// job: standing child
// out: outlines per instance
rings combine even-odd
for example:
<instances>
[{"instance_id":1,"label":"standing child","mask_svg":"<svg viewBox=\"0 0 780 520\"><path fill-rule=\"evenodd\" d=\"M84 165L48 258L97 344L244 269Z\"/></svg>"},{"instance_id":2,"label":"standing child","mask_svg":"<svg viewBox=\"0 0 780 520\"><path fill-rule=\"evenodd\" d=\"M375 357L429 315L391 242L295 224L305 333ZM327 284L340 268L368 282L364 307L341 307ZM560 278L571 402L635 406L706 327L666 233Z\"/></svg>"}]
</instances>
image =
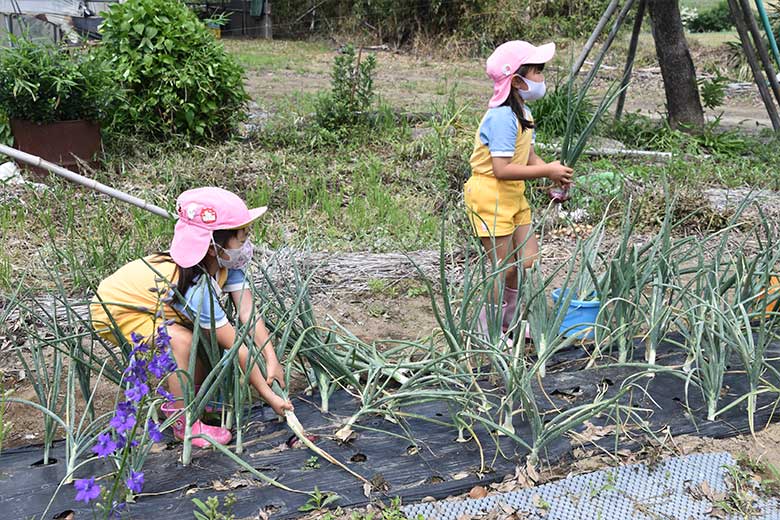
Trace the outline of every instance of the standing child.
<instances>
[{"instance_id":1,"label":"standing child","mask_svg":"<svg viewBox=\"0 0 780 520\"><path fill-rule=\"evenodd\" d=\"M188 368L194 326L199 326L205 337L209 335L213 322L217 343L225 350L235 344L236 330L229 322L219 300L221 293L229 293L238 310L239 319L244 323L249 322L254 303L244 272L252 259L253 248L249 236L250 226L266 211L265 207L249 210L241 199L231 192L215 187L206 187L183 192L177 200L178 220L169 252L152 255L130 262L101 282L90 310L93 327L103 337L115 342L111 321L115 322L121 334L129 341L132 333L152 338L160 324L166 321L171 348L177 367L184 370ZM264 400L280 415L293 406L274 393L269 386L274 380L284 387L283 370L278 360L263 321L259 320L255 326L253 337L255 345L262 350L267 370L265 379L255 363L249 375L250 382ZM232 436L227 429L206 425L199 420L192 426L192 434L206 433L220 443L227 444ZM168 388L177 400L162 410L170 415L182 406L182 390L178 376L172 376L167 379ZM242 345L237 355L241 366L246 369L250 351ZM173 427L174 435L181 440L184 432L184 418L180 417ZM195 384L202 382L206 374L199 361L195 369ZM195 438L193 445L208 446L207 441ZM206 276L209 285L200 282Z\"/></svg>"},{"instance_id":2,"label":"standing child","mask_svg":"<svg viewBox=\"0 0 780 520\"><path fill-rule=\"evenodd\" d=\"M551 43L537 47L525 41L510 41L499 46L487 60L487 73L494 83L494 91L487 112L483 118L476 133L474 149L470 159L473 174L464 186L465 201L472 226L487 252L497 265L512 255L510 265L504 274L505 285L501 306L502 330L506 332L514 315L518 298L517 263L528 269L538 257L538 243L531 231L531 210L525 196L525 180L545 177L565 188L572 183L572 170L558 162L546 163L534 153L534 120L525 102L539 99L544 96L546 88L542 71L555 52L555 44ZM487 318L489 309L485 306L480 310L479 325L483 334L488 331ZM494 301L498 303L498 289Z\"/></svg>"}]
</instances>

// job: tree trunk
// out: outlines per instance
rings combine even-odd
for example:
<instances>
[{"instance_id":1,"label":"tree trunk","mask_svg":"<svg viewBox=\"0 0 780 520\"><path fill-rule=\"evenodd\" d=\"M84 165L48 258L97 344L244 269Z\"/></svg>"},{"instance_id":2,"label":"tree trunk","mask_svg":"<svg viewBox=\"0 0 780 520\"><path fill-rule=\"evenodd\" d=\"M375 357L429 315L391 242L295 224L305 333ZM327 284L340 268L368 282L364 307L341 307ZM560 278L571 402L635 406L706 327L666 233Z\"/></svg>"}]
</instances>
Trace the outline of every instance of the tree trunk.
<instances>
[{"instance_id":1,"label":"tree trunk","mask_svg":"<svg viewBox=\"0 0 780 520\"><path fill-rule=\"evenodd\" d=\"M704 124L704 116L696 80L695 70L685 37L679 10L678 0L649 0L648 4L657 54L663 78L670 126L674 128L686 128L693 132L700 131Z\"/></svg>"}]
</instances>

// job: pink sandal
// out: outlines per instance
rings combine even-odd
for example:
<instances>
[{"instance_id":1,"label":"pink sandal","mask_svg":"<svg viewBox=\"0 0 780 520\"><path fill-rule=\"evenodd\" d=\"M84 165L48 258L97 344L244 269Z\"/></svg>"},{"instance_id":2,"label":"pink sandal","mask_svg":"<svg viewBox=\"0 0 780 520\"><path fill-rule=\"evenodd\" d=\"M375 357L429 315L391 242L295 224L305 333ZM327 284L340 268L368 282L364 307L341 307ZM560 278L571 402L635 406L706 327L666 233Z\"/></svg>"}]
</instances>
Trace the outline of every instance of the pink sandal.
<instances>
[{"instance_id":1,"label":"pink sandal","mask_svg":"<svg viewBox=\"0 0 780 520\"><path fill-rule=\"evenodd\" d=\"M232 439L232 434L227 429L220 427L207 425L198 419L192 426L191 431L192 435L204 434L210 437L220 444L227 445ZM184 440L185 424L185 418L183 414L176 419L172 427L175 439ZM174 403L164 403L161 407L162 412L169 417L178 412L182 408L176 408ZM210 443L204 439L199 438L192 440L192 444L197 447L204 448L209 447Z\"/></svg>"}]
</instances>

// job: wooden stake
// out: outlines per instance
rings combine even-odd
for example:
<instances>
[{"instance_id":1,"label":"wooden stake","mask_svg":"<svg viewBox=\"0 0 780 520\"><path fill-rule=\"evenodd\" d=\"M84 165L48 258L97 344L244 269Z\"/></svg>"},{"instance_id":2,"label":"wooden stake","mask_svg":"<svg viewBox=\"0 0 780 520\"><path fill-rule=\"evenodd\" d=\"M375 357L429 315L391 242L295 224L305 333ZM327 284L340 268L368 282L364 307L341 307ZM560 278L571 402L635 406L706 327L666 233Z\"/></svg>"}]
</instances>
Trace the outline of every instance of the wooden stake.
<instances>
[{"instance_id":1,"label":"wooden stake","mask_svg":"<svg viewBox=\"0 0 780 520\"><path fill-rule=\"evenodd\" d=\"M601 49L600 53L594 61L593 67L586 78L584 84L589 84L597 73L601 63L606 54L609 50L619 30L633 5L634 0L627 0L618 16L617 17L609 34Z\"/></svg>"},{"instance_id":2,"label":"wooden stake","mask_svg":"<svg viewBox=\"0 0 780 520\"><path fill-rule=\"evenodd\" d=\"M777 76L767 49L764 44L757 23L747 0L740 0L743 12L744 18L747 23L760 59L763 65L776 100L780 103L780 86L778 83Z\"/></svg>"},{"instance_id":3,"label":"wooden stake","mask_svg":"<svg viewBox=\"0 0 780 520\"><path fill-rule=\"evenodd\" d=\"M780 130L780 116L769 92L755 53L755 50L749 39L748 31L744 17L737 0L728 0L728 4L739 35L743 50L750 66L761 96L775 131Z\"/></svg>"},{"instance_id":4,"label":"wooden stake","mask_svg":"<svg viewBox=\"0 0 780 520\"><path fill-rule=\"evenodd\" d=\"M615 115L615 119L618 120L621 118L626 98L628 84L630 79L633 66L638 45L638 41L640 34L646 6L646 0L640 0L637 10L628 51L627 59L621 83L621 91L617 103Z\"/></svg>"},{"instance_id":5,"label":"wooden stake","mask_svg":"<svg viewBox=\"0 0 780 520\"><path fill-rule=\"evenodd\" d=\"M619 0L612 0L599 21L585 45L580 55L573 66L571 73L572 77L576 76L579 72L586 59L613 13L614 13L618 6Z\"/></svg>"}]
</instances>

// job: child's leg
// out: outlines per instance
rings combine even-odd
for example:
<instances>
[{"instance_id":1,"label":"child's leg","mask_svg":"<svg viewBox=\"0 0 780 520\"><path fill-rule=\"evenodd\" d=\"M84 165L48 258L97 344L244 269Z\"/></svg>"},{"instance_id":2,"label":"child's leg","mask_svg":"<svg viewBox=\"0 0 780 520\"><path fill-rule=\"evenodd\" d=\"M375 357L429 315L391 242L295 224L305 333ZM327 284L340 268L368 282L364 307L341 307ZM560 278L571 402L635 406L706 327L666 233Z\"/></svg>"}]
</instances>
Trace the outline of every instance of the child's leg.
<instances>
[{"instance_id":1,"label":"child's leg","mask_svg":"<svg viewBox=\"0 0 780 520\"><path fill-rule=\"evenodd\" d=\"M515 251L515 265L521 266L524 270L530 268L538 258L539 252L538 242L534 233L532 233L530 225L523 225L517 227L513 233L512 250ZM517 272L515 269L514 283L511 287L508 281L504 293L504 300L506 304L502 325L505 332L518 325L513 322L519 299L519 292L517 280ZM528 337L528 331L526 328L526 337Z\"/></svg>"},{"instance_id":2,"label":"child's leg","mask_svg":"<svg viewBox=\"0 0 780 520\"><path fill-rule=\"evenodd\" d=\"M182 325L176 324L172 324L167 327L168 333L171 338L171 348L178 368L184 370L188 369L193 337L192 331ZM181 407L182 403L181 398L183 394L178 375L174 374L168 377L167 382L169 390L177 399L176 403L177 407ZM200 361L196 359L196 366L194 375L196 384L202 382L205 377L205 369Z\"/></svg>"},{"instance_id":3,"label":"child's leg","mask_svg":"<svg viewBox=\"0 0 780 520\"><path fill-rule=\"evenodd\" d=\"M513 245L513 234L497 237L480 237L482 244L490 259L494 269L497 269L512 251ZM517 287L516 271L513 264L503 271L502 277L506 285L512 287ZM496 298L498 300L499 285L495 282L494 287Z\"/></svg>"},{"instance_id":4,"label":"child's leg","mask_svg":"<svg viewBox=\"0 0 780 520\"><path fill-rule=\"evenodd\" d=\"M539 257L539 248L536 235L531 230L531 224L518 226L513 233L513 249L518 249L518 252L516 253L517 263L522 265L524 269L530 268ZM517 287L516 276L514 287Z\"/></svg>"}]
</instances>

